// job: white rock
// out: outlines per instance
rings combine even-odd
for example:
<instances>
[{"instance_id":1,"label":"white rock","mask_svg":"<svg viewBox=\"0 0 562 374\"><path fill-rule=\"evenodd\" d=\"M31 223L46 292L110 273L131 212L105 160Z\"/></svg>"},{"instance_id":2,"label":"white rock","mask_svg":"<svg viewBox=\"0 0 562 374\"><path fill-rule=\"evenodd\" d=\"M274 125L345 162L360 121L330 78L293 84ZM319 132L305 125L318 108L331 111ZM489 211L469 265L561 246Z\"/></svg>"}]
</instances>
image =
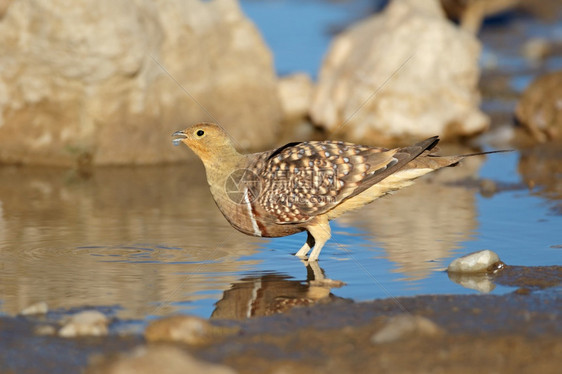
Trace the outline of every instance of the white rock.
<instances>
[{"instance_id":1,"label":"white rock","mask_svg":"<svg viewBox=\"0 0 562 374\"><path fill-rule=\"evenodd\" d=\"M481 250L483 251L474 252L462 257L456 259L452 261L448 267L448 272L467 273L471 273L486 272L489 267L496 263L500 261L499 256L495 252L488 250Z\"/></svg>"},{"instance_id":2,"label":"white rock","mask_svg":"<svg viewBox=\"0 0 562 374\"><path fill-rule=\"evenodd\" d=\"M454 25L446 19L437 0L393 0L384 11L354 26L336 38L322 66L318 85L313 97L310 113L312 121L353 141L392 142L407 137L423 138L434 135L449 136L467 136L481 132L487 128L489 120L479 109L480 97L477 87L479 76L478 62L480 51L480 44L474 36ZM339 132L337 127L345 123L345 129Z\"/></svg>"},{"instance_id":3,"label":"white rock","mask_svg":"<svg viewBox=\"0 0 562 374\"><path fill-rule=\"evenodd\" d=\"M284 77L279 80L278 91L284 118L289 120L306 116L311 102L313 87L312 81L308 75L303 73L299 73Z\"/></svg>"},{"instance_id":4,"label":"white rock","mask_svg":"<svg viewBox=\"0 0 562 374\"><path fill-rule=\"evenodd\" d=\"M28 306L28 307L24 308L20 313L22 315L31 315L46 314L48 311L48 306L46 302L42 301L41 301Z\"/></svg>"},{"instance_id":5,"label":"white rock","mask_svg":"<svg viewBox=\"0 0 562 374\"><path fill-rule=\"evenodd\" d=\"M224 365L211 363L197 359L186 352L176 347L170 346L150 346L146 347L138 347L128 354L122 354L115 358L106 360L102 359L92 362L86 373L93 374L151 374L153 373L168 374L202 373L211 374L235 374L235 370Z\"/></svg>"},{"instance_id":6,"label":"white rock","mask_svg":"<svg viewBox=\"0 0 562 374\"><path fill-rule=\"evenodd\" d=\"M89 311L83 311L71 316L65 324L59 331L59 336L67 338L81 336L103 336L108 334L108 326L109 320L104 314L98 311L93 310Z\"/></svg>"},{"instance_id":7,"label":"white rock","mask_svg":"<svg viewBox=\"0 0 562 374\"><path fill-rule=\"evenodd\" d=\"M424 317L408 314L402 314L390 318L384 327L372 336L371 341L376 344L387 343L392 342L413 334L428 336L435 336L443 333L443 330L430 320Z\"/></svg>"},{"instance_id":8,"label":"white rock","mask_svg":"<svg viewBox=\"0 0 562 374\"><path fill-rule=\"evenodd\" d=\"M199 121L219 121L239 142L241 147L267 147L275 141L281 113L272 56L256 28L242 13L236 0L168 0L164 1L90 0L69 4L68 0L12 0L0 21L0 155L0 162L14 162L70 165L80 160L91 159L94 164L152 163L182 160L190 153L171 147L171 133Z\"/></svg>"},{"instance_id":9,"label":"white rock","mask_svg":"<svg viewBox=\"0 0 562 374\"><path fill-rule=\"evenodd\" d=\"M145 337L148 342L172 342L183 343L191 345L202 345L210 343L215 339L230 335L236 333L238 329L234 328L214 326L207 320L196 316L184 315L166 317L153 321L147 327L145 331Z\"/></svg>"}]
</instances>

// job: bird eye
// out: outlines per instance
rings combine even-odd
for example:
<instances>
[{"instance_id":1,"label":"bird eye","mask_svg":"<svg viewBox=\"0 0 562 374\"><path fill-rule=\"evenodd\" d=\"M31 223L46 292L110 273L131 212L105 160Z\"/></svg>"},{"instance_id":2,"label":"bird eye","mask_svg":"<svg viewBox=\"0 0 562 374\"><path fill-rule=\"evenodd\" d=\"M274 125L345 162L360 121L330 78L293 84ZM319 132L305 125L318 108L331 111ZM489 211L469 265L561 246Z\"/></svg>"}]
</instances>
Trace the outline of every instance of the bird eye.
<instances>
[{"instance_id":1,"label":"bird eye","mask_svg":"<svg viewBox=\"0 0 562 374\"><path fill-rule=\"evenodd\" d=\"M196 135L199 137L201 137L206 133L202 130L198 130L196 133Z\"/></svg>"}]
</instances>

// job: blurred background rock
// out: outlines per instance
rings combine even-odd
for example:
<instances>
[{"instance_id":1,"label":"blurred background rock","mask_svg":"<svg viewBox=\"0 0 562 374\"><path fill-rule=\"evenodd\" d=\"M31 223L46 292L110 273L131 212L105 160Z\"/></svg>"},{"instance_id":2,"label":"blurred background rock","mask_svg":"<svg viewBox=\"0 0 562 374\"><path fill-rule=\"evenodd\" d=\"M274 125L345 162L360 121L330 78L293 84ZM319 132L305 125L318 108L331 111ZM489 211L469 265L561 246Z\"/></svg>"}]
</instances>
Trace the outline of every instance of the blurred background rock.
<instances>
[{"instance_id":1,"label":"blurred background rock","mask_svg":"<svg viewBox=\"0 0 562 374\"><path fill-rule=\"evenodd\" d=\"M340 138L357 142L393 146L437 134L448 140L468 139L503 124L512 138L515 103L533 77L556 70L548 64L562 51L560 32L556 27L561 5L555 0L536 2L528 0L400 0L367 2L347 1L340 7L350 12L323 33L337 33L321 65L305 72L275 66L273 56L261 34L270 32L256 17L257 27L243 14L252 7L252 1L242 1L243 13L237 0L87 1L70 5L62 0L1 0L0 7L0 163L84 166L115 164L150 164L179 161L191 154L170 149L170 133L198 121L217 121L234 135L240 148L262 150L287 141L326 138ZM536 142L557 138L556 121L545 126L538 124L539 110L548 110L550 118L558 118L557 96L540 105L530 97L541 97L536 87L521 100L516 117ZM298 47L293 40L289 54L306 54L302 58L313 60L320 50L303 34ZM551 30L521 29L521 19L533 27L530 17ZM524 74L514 91L512 78L516 70ZM286 34L300 24L285 24ZM303 2L301 12L311 12L311 8ZM538 84L550 92L547 82Z\"/></svg>"},{"instance_id":2,"label":"blurred background rock","mask_svg":"<svg viewBox=\"0 0 562 374\"><path fill-rule=\"evenodd\" d=\"M404 144L420 138L437 135L447 138L476 135L487 129L489 120L479 109L480 95L478 90L480 43L473 35L459 28L447 20L439 1L396 0L391 2L384 11L354 26L336 38L323 64L311 108L310 114L314 123L341 137L357 142L382 143L389 145Z\"/></svg>"},{"instance_id":3,"label":"blurred background rock","mask_svg":"<svg viewBox=\"0 0 562 374\"><path fill-rule=\"evenodd\" d=\"M551 73L545 74L536 79L524 92L518 103L516 110L516 117L520 124L530 133L534 140L541 143L551 141L562 142L562 71L557 71Z\"/></svg>"},{"instance_id":4,"label":"blurred background rock","mask_svg":"<svg viewBox=\"0 0 562 374\"><path fill-rule=\"evenodd\" d=\"M462 27L473 34L477 34L484 20L487 16L494 15L513 8L521 2L520 0L441 0L441 3L448 17L459 22Z\"/></svg>"},{"instance_id":5,"label":"blurred background rock","mask_svg":"<svg viewBox=\"0 0 562 374\"><path fill-rule=\"evenodd\" d=\"M236 0L218 0L207 2L196 0L145 1L109 0L69 3L63 0L15 0L0 2L0 162L11 163L69 165L79 162L101 164L151 164L185 159L185 153L170 151L170 133L197 121L218 121L236 137L243 148L271 146L276 136L281 114L271 53L263 41L259 32L241 12Z\"/></svg>"}]
</instances>

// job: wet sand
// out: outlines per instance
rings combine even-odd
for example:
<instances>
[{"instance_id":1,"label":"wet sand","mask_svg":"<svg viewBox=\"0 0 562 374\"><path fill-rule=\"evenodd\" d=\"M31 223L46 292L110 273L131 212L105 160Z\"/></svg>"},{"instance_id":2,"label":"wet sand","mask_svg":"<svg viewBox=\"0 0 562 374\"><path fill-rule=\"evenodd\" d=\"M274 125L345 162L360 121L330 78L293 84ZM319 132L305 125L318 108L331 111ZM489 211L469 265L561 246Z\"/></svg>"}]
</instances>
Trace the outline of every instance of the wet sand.
<instances>
[{"instance_id":1,"label":"wet sand","mask_svg":"<svg viewBox=\"0 0 562 374\"><path fill-rule=\"evenodd\" d=\"M562 280L562 267L533 267L507 266L505 270L489 277L493 283L518 287L517 291L504 295L433 295L385 299L359 303L339 298L327 298L314 306L294 308L287 313L241 320L212 320L212 324L237 328L238 332L225 338L218 338L200 347L179 346L199 359L224 364L241 373L309 373L342 372L529 372L556 373L562 364L562 299L559 294ZM146 344L140 334L112 335L102 338L67 339L50 336L40 336L33 332L49 318L43 317L0 317L0 360L3 373L28 373L77 372L85 368L95 355L103 355L88 370L101 373L116 353L128 351L134 346ZM396 340L377 344L371 341L373 335L389 323L391 317L403 314L423 316L435 323L440 331L437 335L420 332L405 333Z\"/></svg>"}]
</instances>

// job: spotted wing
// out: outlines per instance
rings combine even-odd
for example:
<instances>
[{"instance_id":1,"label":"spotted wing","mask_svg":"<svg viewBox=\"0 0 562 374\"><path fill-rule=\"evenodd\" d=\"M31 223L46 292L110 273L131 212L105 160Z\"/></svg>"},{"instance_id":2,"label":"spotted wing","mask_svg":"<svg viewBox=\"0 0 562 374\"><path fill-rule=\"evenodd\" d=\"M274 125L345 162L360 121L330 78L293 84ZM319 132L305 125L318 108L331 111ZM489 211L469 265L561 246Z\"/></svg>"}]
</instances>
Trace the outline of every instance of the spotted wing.
<instances>
[{"instance_id":1,"label":"spotted wing","mask_svg":"<svg viewBox=\"0 0 562 374\"><path fill-rule=\"evenodd\" d=\"M432 149L438 142L438 137L432 137L412 146L398 149L388 149L358 145L350 143L329 141L296 143L291 143L272 152L268 156L261 159L258 173L262 184L258 202L266 211L275 217L278 224L291 224L305 222L332 209L344 200L357 195L400 169L423 152Z\"/></svg>"},{"instance_id":2,"label":"spotted wing","mask_svg":"<svg viewBox=\"0 0 562 374\"><path fill-rule=\"evenodd\" d=\"M260 171L261 193L257 201L267 212L275 217L278 224L288 224L305 222L317 215L327 212L349 197L359 192L366 181L399 161L394 156L398 150L370 147L341 142L322 141L318 142L292 143L271 153Z\"/></svg>"}]
</instances>

